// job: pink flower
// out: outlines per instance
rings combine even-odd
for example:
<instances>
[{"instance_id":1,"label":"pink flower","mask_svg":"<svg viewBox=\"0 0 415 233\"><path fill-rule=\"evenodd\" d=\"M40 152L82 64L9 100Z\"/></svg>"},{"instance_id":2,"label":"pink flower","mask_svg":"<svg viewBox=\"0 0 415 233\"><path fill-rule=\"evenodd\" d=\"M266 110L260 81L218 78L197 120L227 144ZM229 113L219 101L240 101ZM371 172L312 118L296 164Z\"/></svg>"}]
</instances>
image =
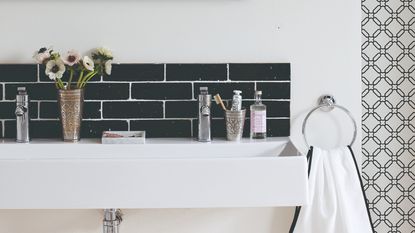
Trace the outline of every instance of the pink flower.
<instances>
[{"instance_id":1,"label":"pink flower","mask_svg":"<svg viewBox=\"0 0 415 233\"><path fill-rule=\"evenodd\" d=\"M33 56L34 60L39 64L43 64L44 63L50 58L51 54L51 49L43 48L42 48L35 52L35 54Z\"/></svg>"},{"instance_id":2,"label":"pink flower","mask_svg":"<svg viewBox=\"0 0 415 233\"><path fill-rule=\"evenodd\" d=\"M71 66L75 65L76 64L80 61L81 57L81 55L75 50L70 50L64 58L63 56L63 61L66 65Z\"/></svg>"}]
</instances>

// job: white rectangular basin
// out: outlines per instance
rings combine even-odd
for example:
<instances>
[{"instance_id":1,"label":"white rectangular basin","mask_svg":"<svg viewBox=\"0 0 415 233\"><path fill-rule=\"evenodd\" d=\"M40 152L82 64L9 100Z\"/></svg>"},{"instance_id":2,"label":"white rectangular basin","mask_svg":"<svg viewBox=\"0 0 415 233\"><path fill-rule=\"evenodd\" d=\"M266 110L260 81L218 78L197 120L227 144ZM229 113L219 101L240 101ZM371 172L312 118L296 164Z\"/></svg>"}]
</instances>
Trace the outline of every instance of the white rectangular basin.
<instances>
[{"instance_id":1,"label":"white rectangular basin","mask_svg":"<svg viewBox=\"0 0 415 233\"><path fill-rule=\"evenodd\" d=\"M289 142L288 138L270 138L262 141L245 140L239 143L223 141L215 141L211 143L200 143L190 139L148 139L146 144L132 145L101 145L98 140L84 140L80 143L65 143L57 141L43 140L34 141L28 144L18 144L11 141L1 141L0 146L0 209L54 209L125 208L194 208L239 207L290 206L306 204L307 184L307 169L305 157L297 154Z\"/></svg>"}]
</instances>

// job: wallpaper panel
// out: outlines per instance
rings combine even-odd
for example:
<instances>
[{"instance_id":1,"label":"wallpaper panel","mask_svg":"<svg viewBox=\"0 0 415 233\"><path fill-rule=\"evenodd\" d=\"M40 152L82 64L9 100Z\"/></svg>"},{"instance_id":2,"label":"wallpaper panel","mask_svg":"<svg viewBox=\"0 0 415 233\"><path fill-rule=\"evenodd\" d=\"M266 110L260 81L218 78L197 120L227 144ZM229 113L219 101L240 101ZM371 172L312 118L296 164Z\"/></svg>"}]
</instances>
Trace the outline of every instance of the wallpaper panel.
<instances>
[{"instance_id":1,"label":"wallpaper panel","mask_svg":"<svg viewBox=\"0 0 415 233\"><path fill-rule=\"evenodd\" d=\"M362 173L373 219L375 228L378 233L394 232L411 233L415 231L415 76L415 2L411 0L362 0L362 77L363 87L362 96L363 114L362 118L363 136L362 148L363 158Z\"/></svg>"}]
</instances>

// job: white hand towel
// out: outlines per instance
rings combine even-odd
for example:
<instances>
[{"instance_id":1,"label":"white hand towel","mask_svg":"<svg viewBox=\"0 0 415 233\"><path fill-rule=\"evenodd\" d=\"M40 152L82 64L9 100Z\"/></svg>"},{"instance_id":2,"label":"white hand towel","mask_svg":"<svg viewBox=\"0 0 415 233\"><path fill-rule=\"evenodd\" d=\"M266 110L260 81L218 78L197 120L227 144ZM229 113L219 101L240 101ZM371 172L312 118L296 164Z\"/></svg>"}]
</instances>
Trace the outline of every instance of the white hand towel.
<instances>
[{"instance_id":1,"label":"white hand towel","mask_svg":"<svg viewBox=\"0 0 415 233\"><path fill-rule=\"evenodd\" d=\"M325 150L315 147L311 147L307 156L309 161L309 204L301 207L297 207L290 233L372 233L374 232L366 201L366 197L363 189L359 172L356 160L350 147L341 148L332 150Z\"/></svg>"}]
</instances>

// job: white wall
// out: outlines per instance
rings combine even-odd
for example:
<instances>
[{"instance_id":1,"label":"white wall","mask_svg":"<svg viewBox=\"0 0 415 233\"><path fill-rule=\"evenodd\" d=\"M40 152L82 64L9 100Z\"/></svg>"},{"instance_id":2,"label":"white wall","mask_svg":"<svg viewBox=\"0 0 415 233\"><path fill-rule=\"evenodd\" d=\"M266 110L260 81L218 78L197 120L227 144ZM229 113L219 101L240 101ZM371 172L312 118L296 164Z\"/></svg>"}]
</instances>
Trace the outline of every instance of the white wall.
<instances>
[{"instance_id":1,"label":"white wall","mask_svg":"<svg viewBox=\"0 0 415 233\"><path fill-rule=\"evenodd\" d=\"M337 98L338 103L350 109L358 122L359 138L353 149L360 151L361 82L360 75L360 1L354 0L163 0L82 1L56 0L32 1L28 0L0 0L0 63L31 62L32 51L43 45L51 45L62 51L73 48L83 51L96 46L104 45L113 49L119 62L292 62L292 138L297 146L302 146L299 128L304 113L316 104L316 99L323 93L333 93ZM151 233L169 232L174 233L198 232L221 233L264 233L287 232L292 208L249 209L179 210L127 210L122 233L142 232ZM96 233L101 231L100 224L101 212L97 210L81 211L4 211L0 212L0 233L62 233L71 232ZM350 139L352 133L344 115L320 114L310 120L310 141L323 146L331 146L341 144Z\"/></svg>"}]
</instances>

